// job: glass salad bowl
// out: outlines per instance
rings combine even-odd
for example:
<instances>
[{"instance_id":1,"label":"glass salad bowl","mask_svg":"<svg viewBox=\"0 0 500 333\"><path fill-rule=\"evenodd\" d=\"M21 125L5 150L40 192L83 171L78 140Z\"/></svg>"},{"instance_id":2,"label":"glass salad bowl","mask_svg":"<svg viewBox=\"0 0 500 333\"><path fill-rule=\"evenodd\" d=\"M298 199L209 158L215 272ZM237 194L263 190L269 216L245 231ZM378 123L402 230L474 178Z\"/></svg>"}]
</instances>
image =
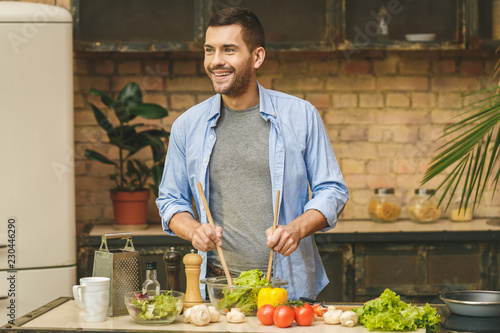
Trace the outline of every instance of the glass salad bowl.
<instances>
[{"instance_id":1,"label":"glass salad bowl","mask_svg":"<svg viewBox=\"0 0 500 333\"><path fill-rule=\"evenodd\" d=\"M124 299L128 312L137 323L148 325L160 325L172 323L176 319L183 309L185 294L181 292L161 290L157 296L155 291L150 291L144 296L141 291L133 292L129 292L124 295Z\"/></svg>"},{"instance_id":2,"label":"glass salad bowl","mask_svg":"<svg viewBox=\"0 0 500 333\"><path fill-rule=\"evenodd\" d=\"M257 309L257 298L259 290L269 286L260 286L228 285L226 277L212 277L201 280L200 283L206 284L211 305L215 307L221 314L225 314L231 310L231 308L238 308L248 316L252 316L256 315ZM277 278L271 278L271 283L269 284L273 287L281 287L287 285L288 281Z\"/></svg>"}]
</instances>

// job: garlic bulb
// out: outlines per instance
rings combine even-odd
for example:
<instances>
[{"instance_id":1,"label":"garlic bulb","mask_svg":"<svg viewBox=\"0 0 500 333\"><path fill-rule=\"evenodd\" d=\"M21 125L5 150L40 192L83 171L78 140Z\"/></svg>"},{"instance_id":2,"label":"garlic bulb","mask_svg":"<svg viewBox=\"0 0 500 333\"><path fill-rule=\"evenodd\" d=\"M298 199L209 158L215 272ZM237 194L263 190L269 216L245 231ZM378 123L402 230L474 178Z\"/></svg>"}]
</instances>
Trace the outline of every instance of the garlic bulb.
<instances>
[{"instance_id":1,"label":"garlic bulb","mask_svg":"<svg viewBox=\"0 0 500 333\"><path fill-rule=\"evenodd\" d=\"M323 318L326 324L334 325L336 324L340 324L340 317L343 312L342 310L336 310L335 306L328 306L328 311L323 314Z\"/></svg>"},{"instance_id":2,"label":"garlic bulb","mask_svg":"<svg viewBox=\"0 0 500 333\"><path fill-rule=\"evenodd\" d=\"M192 308L189 308L184 311L183 316L184 323L189 323L190 321L190 315Z\"/></svg>"},{"instance_id":3,"label":"garlic bulb","mask_svg":"<svg viewBox=\"0 0 500 333\"><path fill-rule=\"evenodd\" d=\"M218 310L213 306L208 306L208 307L210 314L211 318L210 321L211 323L216 322L218 322L220 318L220 314Z\"/></svg>"},{"instance_id":4,"label":"garlic bulb","mask_svg":"<svg viewBox=\"0 0 500 333\"><path fill-rule=\"evenodd\" d=\"M198 326L204 326L209 324L210 322L211 317L210 312L208 308L205 304L199 304L201 305L196 305L192 307L190 312L189 317L190 322Z\"/></svg>"},{"instance_id":5,"label":"garlic bulb","mask_svg":"<svg viewBox=\"0 0 500 333\"><path fill-rule=\"evenodd\" d=\"M233 323L241 323L245 321L245 314L238 308L232 308L230 312L226 314L226 315L228 322Z\"/></svg>"},{"instance_id":6,"label":"garlic bulb","mask_svg":"<svg viewBox=\"0 0 500 333\"><path fill-rule=\"evenodd\" d=\"M355 312L351 311L344 311L340 316L340 321L342 326L350 327L354 327L357 324L358 320L358 316Z\"/></svg>"}]
</instances>

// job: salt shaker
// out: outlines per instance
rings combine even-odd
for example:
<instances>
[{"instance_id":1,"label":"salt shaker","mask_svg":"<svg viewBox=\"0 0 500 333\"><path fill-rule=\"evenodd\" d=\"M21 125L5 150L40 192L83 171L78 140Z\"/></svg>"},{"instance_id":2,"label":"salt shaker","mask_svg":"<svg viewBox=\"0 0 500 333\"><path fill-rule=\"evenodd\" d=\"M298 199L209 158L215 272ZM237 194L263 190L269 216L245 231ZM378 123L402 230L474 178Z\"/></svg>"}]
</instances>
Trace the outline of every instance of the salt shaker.
<instances>
[{"instance_id":1,"label":"salt shaker","mask_svg":"<svg viewBox=\"0 0 500 333\"><path fill-rule=\"evenodd\" d=\"M180 284L180 277L181 265L183 257L180 252L176 251L174 247L171 247L165 254L163 258L165 263L165 267L167 279L166 290L181 291Z\"/></svg>"},{"instance_id":2,"label":"salt shaker","mask_svg":"<svg viewBox=\"0 0 500 333\"><path fill-rule=\"evenodd\" d=\"M199 304L203 304L203 298L202 300L199 284L199 280L201 269L201 265L203 258L192 249L191 253L184 255L183 262L185 266L186 282L186 289L184 306L184 310Z\"/></svg>"}]
</instances>

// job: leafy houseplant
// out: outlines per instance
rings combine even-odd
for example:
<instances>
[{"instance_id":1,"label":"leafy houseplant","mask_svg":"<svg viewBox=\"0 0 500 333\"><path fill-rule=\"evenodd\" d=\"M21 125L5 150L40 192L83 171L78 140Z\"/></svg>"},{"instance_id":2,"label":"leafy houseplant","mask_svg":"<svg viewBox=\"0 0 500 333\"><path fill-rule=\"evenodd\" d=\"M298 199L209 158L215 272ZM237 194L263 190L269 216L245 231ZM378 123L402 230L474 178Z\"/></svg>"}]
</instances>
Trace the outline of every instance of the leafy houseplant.
<instances>
[{"instance_id":1,"label":"leafy houseplant","mask_svg":"<svg viewBox=\"0 0 500 333\"><path fill-rule=\"evenodd\" d=\"M114 202L115 222L115 227L123 224L126 228L136 224L146 227L146 205L151 189L156 196L162 173L169 133L160 127L155 127L136 121L138 117L146 119L161 119L168 115L167 110L159 105L142 102L142 93L139 86L135 83L128 83L119 93L116 99L97 89L91 89L90 93L100 97L103 104L113 111L119 122L117 126L113 125L99 108L92 103L91 106L97 123L108 135L109 143L118 149L118 161L113 160L92 149L85 150L85 156L91 160L115 166L115 170L109 178L115 181L115 186L110 193ZM133 203L137 206L127 213L118 213L116 200L121 198ZM135 158L135 154L146 148L150 148L152 156L152 163L148 164ZM125 222L120 219L140 211L140 216L134 216L135 221ZM145 206L138 207L137 202L143 200ZM150 176L154 184L146 184ZM141 197L141 199L134 198L137 196Z\"/></svg>"},{"instance_id":2,"label":"leafy houseplant","mask_svg":"<svg viewBox=\"0 0 500 333\"><path fill-rule=\"evenodd\" d=\"M426 171L422 185L446 170L451 170L437 188L443 189L439 203L440 205L450 193L450 198L446 206L447 208L456 193L461 193L459 208L466 210L471 201L473 207L478 206L489 182L492 186L495 194L500 176L500 82L497 86L472 93L468 95L480 97L478 101L473 102L465 106L460 120L446 127L443 138L451 138L438 149L439 153L431 160L431 164ZM500 59L496 64L493 78L498 78L500 73Z\"/></svg>"}]
</instances>

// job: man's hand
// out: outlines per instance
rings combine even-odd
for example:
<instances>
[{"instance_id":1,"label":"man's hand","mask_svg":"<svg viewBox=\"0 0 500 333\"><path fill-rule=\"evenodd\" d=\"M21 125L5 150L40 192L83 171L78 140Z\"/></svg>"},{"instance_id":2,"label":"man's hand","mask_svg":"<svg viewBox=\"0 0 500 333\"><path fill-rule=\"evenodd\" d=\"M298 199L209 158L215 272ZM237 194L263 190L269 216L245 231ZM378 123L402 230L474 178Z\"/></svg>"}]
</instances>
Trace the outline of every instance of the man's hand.
<instances>
[{"instance_id":1,"label":"man's hand","mask_svg":"<svg viewBox=\"0 0 500 333\"><path fill-rule=\"evenodd\" d=\"M272 231L272 227L266 230L267 240L266 246L281 254L284 256L288 256L296 250L299 244L300 240L300 235L299 230L293 223L283 226L278 226L273 234Z\"/></svg>"},{"instance_id":2,"label":"man's hand","mask_svg":"<svg viewBox=\"0 0 500 333\"><path fill-rule=\"evenodd\" d=\"M285 256L288 256L296 250L300 242L300 240L328 226L328 224L322 213L316 210L312 209L308 210L297 218L286 225L278 225L274 233L272 233L272 228L266 229L267 242L266 246Z\"/></svg>"},{"instance_id":3,"label":"man's hand","mask_svg":"<svg viewBox=\"0 0 500 333\"><path fill-rule=\"evenodd\" d=\"M201 251L206 252L216 249L217 246L222 246L222 242L221 239L223 230L220 226L216 226L215 231L209 223L199 224L199 227L194 230L191 237L191 241L194 248Z\"/></svg>"}]
</instances>

